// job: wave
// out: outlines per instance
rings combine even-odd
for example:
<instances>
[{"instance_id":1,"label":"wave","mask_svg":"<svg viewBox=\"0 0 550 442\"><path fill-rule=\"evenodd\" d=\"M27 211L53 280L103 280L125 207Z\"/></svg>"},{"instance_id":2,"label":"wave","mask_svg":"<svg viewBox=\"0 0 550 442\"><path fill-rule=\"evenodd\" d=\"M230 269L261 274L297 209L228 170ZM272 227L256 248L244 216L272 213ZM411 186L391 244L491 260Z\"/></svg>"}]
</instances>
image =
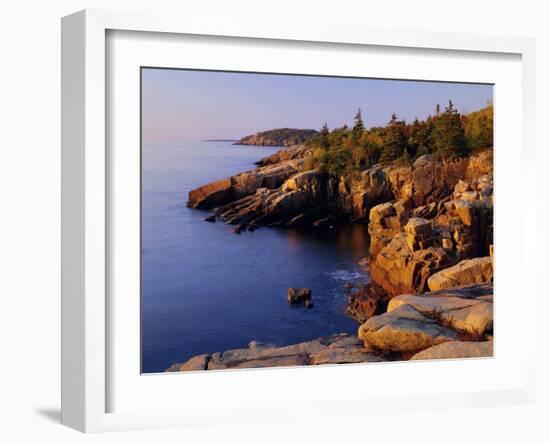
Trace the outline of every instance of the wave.
<instances>
[{"instance_id":1,"label":"wave","mask_svg":"<svg viewBox=\"0 0 550 442\"><path fill-rule=\"evenodd\" d=\"M334 280L342 283L351 282L361 282L366 283L370 281L370 275L356 268L348 269L338 268L326 273Z\"/></svg>"}]
</instances>

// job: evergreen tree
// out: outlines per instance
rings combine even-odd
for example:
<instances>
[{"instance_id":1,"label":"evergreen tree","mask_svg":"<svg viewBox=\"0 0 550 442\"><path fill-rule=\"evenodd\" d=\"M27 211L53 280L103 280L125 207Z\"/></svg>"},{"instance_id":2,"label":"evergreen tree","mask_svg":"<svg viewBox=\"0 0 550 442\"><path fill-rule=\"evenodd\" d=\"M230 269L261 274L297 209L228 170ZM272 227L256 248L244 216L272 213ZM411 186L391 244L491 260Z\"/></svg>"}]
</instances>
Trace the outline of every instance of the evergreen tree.
<instances>
[{"instance_id":1,"label":"evergreen tree","mask_svg":"<svg viewBox=\"0 0 550 442\"><path fill-rule=\"evenodd\" d=\"M320 132L319 139L319 143L321 148L326 151L330 147L329 134L329 130L327 124L325 123L322 128Z\"/></svg>"},{"instance_id":2,"label":"evergreen tree","mask_svg":"<svg viewBox=\"0 0 550 442\"><path fill-rule=\"evenodd\" d=\"M444 112L434 119L434 126L431 137L434 150L439 153L444 157L455 157L465 155L466 141L463 126L460 115L454 107L452 101L449 99L449 105L446 107Z\"/></svg>"},{"instance_id":3,"label":"evergreen tree","mask_svg":"<svg viewBox=\"0 0 550 442\"><path fill-rule=\"evenodd\" d=\"M398 120L394 112L386 130L384 136L384 140L381 157L381 162L391 162L401 157L406 154L407 142L406 123L402 120Z\"/></svg>"},{"instance_id":4,"label":"evergreen tree","mask_svg":"<svg viewBox=\"0 0 550 442\"><path fill-rule=\"evenodd\" d=\"M354 125L352 131L352 135L353 143L356 144L358 143L364 130L365 130L364 122L363 122L361 109L359 108L354 118Z\"/></svg>"},{"instance_id":5,"label":"evergreen tree","mask_svg":"<svg viewBox=\"0 0 550 442\"><path fill-rule=\"evenodd\" d=\"M420 121L416 118L410 128L410 134L408 142L408 150L410 158L415 158L433 152L430 140L431 134L431 116L425 121Z\"/></svg>"}]
</instances>

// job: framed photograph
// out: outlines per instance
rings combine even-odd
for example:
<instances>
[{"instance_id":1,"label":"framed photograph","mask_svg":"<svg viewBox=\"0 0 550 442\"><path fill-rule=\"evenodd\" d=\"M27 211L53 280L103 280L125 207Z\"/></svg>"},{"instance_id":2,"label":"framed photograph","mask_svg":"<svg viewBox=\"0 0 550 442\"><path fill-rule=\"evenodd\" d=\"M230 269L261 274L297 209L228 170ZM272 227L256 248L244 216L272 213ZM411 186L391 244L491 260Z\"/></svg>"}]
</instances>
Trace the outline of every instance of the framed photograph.
<instances>
[{"instance_id":1,"label":"framed photograph","mask_svg":"<svg viewBox=\"0 0 550 442\"><path fill-rule=\"evenodd\" d=\"M326 29L232 22L223 24L103 11L83 11L62 19L62 352L62 423L85 432L343 415L532 402L534 398L534 318L528 313L535 296L533 269L527 264L535 233L529 227L536 216L529 184L533 178L534 42L530 39L333 27Z\"/></svg>"}]
</instances>

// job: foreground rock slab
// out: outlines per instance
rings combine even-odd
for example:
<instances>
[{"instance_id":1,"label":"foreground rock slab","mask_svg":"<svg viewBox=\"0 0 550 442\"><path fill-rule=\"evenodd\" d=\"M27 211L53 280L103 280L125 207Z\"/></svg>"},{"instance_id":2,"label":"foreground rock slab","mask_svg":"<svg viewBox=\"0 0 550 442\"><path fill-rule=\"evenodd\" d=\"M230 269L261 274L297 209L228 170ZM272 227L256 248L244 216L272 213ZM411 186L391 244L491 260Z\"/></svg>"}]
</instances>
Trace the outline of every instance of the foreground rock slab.
<instances>
[{"instance_id":1,"label":"foreground rock slab","mask_svg":"<svg viewBox=\"0 0 550 442\"><path fill-rule=\"evenodd\" d=\"M398 309L405 305L411 306L415 310L464 335L471 335L470 339L479 338L493 333L493 288L491 283L484 285L472 285L459 288L442 290L421 295L403 295L393 298L388 305L388 313Z\"/></svg>"},{"instance_id":2,"label":"foreground rock slab","mask_svg":"<svg viewBox=\"0 0 550 442\"><path fill-rule=\"evenodd\" d=\"M364 346L362 341L355 336L343 333L287 346L279 347L252 341L247 348L229 350L222 352L195 356L184 362L174 364L165 371L170 372L215 370L245 368L255 368L333 364L357 363L364 362L382 362L388 360L385 356L379 354L368 346Z\"/></svg>"},{"instance_id":3,"label":"foreground rock slab","mask_svg":"<svg viewBox=\"0 0 550 442\"><path fill-rule=\"evenodd\" d=\"M443 359L470 358L489 357L493 356L493 341L473 342L453 341L437 345L422 351L412 356L410 360Z\"/></svg>"},{"instance_id":4,"label":"foreground rock slab","mask_svg":"<svg viewBox=\"0 0 550 442\"><path fill-rule=\"evenodd\" d=\"M383 351L389 351L404 354L413 354L442 343L453 341L483 341L492 337L493 327L493 284L483 284L443 290L419 295L414 294L397 296L390 300L386 313L371 318L359 328L358 335L365 344Z\"/></svg>"},{"instance_id":5,"label":"foreground rock slab","mask_svg":"<svg viewBox=\"0 0 550 442\"><path fill-rule=\"evenodd\" d=\"M431 291L477 283L484 283L491 282L493 278L493 271L492 258L489 256L464 260L453 266L440 271L431 276L428 280L428 285Z\"/></svg>"},{"instance_id":6,"label":"foreground rock slab","mask_svg":"<svg viewBox=\"0 0 550 442\"><path fill-rule=\"evenodd\" d=\"M458 339L458 334L453 330L440 325L437 321L424 315L409 305L403 305L392 311L378 316L373 317L360 327L358 331L358 337L368 345L384 351L403 353L414 353L441 343Z\"/></svg>"}]
</instances>

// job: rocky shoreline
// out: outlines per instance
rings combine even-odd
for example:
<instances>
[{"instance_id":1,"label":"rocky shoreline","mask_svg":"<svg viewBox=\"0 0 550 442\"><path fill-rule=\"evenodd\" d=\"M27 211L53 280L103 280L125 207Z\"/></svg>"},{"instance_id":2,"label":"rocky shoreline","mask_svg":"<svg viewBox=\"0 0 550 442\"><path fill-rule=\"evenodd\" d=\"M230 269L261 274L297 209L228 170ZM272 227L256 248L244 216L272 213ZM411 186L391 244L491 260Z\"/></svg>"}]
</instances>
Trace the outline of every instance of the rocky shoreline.
<instances>
[{"instance_id":1,"label":"rocky shoreline","mask_svg":"<svg viewBox=\"0 0 550 442\"><path fill-rule=\"evenodd\" d=\"M370 239L369 255L359 262L370 272L372 283L350 289L348 311L359 323L357 336L339 335L279 348L254 342L247 348L197 356L186 362L175 364L168 371L204 370L232 368L327 364L353 362L464 357L486 357L492 355L493 306L493 168L492 149L485 149L458 159L441 159L433 155L422 155L413 162L397 161L390 164L377 164L367 169L337 177L315 170L305 170L306 159L312 154L311 148L296 144L260 161L255 169L201 186L189 193L188 207L214 211L207 216L208 221L220 221L234 226L235 233L254 230L262 226L301 228L326 228L338 223L357 222L368 224Z\"/></svg>"},{"instance_id":2,"label":"rocky shoreline","mask_svg":"<svg viewBox=\"0 0 550 442\"><path fill-rule=\"evenodd\" d=\"M377 362L429 359L442 359L480 357L491 357L493 353L493 284L480 284L417 295L401 295L391 299L386 313L374 316L358 327L358 335L339 334L281 347L254 341L250 342L248 348L234 349L216 353L198 355L182 363L177 363L168 368L168 372L271 367Z\"/></svg>"}]
</instances>

